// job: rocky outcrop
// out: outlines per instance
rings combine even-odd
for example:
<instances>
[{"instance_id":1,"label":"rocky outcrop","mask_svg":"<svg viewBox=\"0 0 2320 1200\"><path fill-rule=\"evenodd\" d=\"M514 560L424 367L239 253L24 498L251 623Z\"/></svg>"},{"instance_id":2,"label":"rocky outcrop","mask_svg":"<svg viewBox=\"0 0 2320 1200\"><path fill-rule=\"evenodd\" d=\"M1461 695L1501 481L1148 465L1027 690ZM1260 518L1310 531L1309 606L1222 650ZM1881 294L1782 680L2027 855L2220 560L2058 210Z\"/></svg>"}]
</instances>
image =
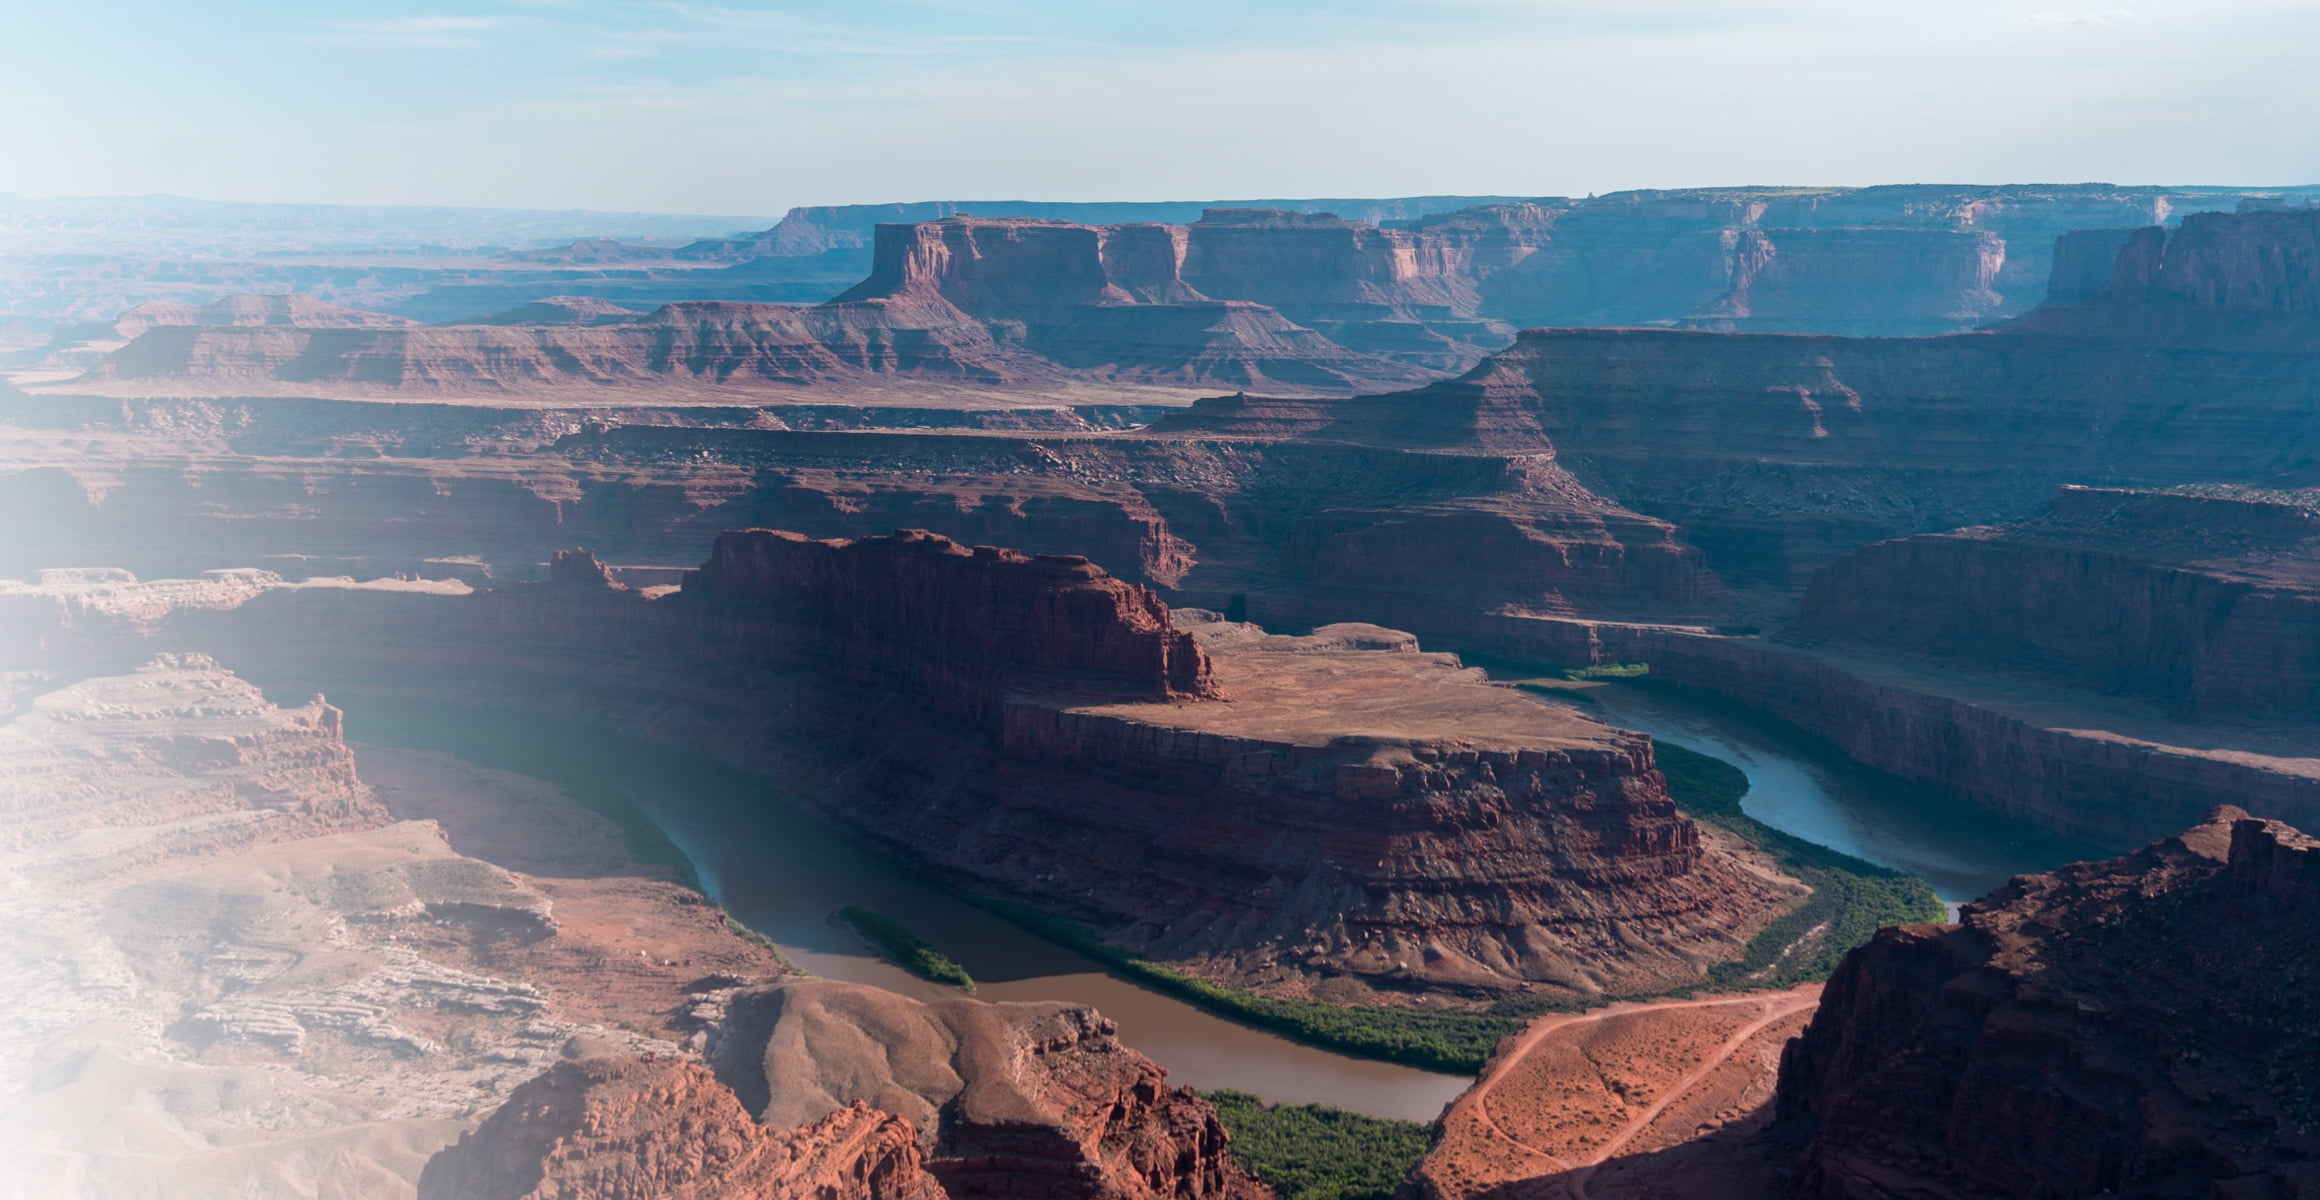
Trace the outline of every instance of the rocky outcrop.
<instances>
[{"instance_id":1,"label":"rocky outcrop","mask_svg":"<svg viewBox=\"0 0 2320 1200\"><path fill-rule=\"evenodd\" d=\"M1414 653L1409 637L1357 626L1292 639L1213 619L1146 633L1138 594L1079 565L973 554L922 536L856 548L738 534L730 564L705 568L673 594L527 584L464 597L323 586L277 590L231 614L188 622L185 636L384 683L556 698L557 712L707 749L767 774L866 842L964 890L1007 896L1078 920L1137 952L1281 995L1364 1002L1445 989L1477 997L1540 989L1586 994L1684 985L1727 958L1797 893L1736 861L1733 848L1678 814L1653 766L1649 741L1493 684L1447 655ZM1160 698L1170 677L1148 648L1192 634L1209 664L1201 680L1230 699ZM1053 620L1008 616L993 596L1039 608L1060 597ZM784 599L774 562L796 567L797 595ZM1068 652L1035 666L1025 657L1043 644ZM937 586L955 573L966 582L952 599ZM373 631L360 645L342 636L349 624ZM907 604L916 624L888 626Z\"/></svg>"},{"instance_id":2,"label":"rocky outcrop","mask_svg":"<svg viewBox=\"0 0 2320 1200\"><path fill-rule=\"evenodd\" d=\"M1796 1197L1921 1196L2294 1196L2320 1186L2320 1112L2312 1082L2320 1073L2313 995L2314 925L2320 918L2320 844L2290 828L2222 808L2201 826L2122 858L2019 879L1962 912L1959 926L1889 928L1846 958L1828 985L1811 1026L1784 1052L1777 1103L1781 1126L1805 1145L1787 1190Z\"/></svg>"},{"instance_id":3,"label":"rocky outcrop","mask_svg":"<svg viewBox=\"0 0 2320 1200\"><path fill-rule=\"evenodd\" d=\"M549 565L550 582L560 586L591 589L609 590L621 587L610 569L597 558L593 551L583 548L569 548L556 551L551 557Z\"/></svg>"},{"instance_id":4,"label":"rocky outcrop","mask_svg":"<svg viewBox=\"0 0 2320 1200\"><path fill-rule=\"evenodd\" d=\"M1219 695L1206 655L1191 635L1173 627L1166 604L1146 588L1116 580L1081 557L1028 555L988 546L970 549L922 530L857 541L819 541L783 531L753 530L724 534L684 590L684 601L721 632L788 646L850 685L902 690L922 703L984 721L998 713L1010 677L1028 671L1055 670L1122 695L1154 700L1214 698Z\"/></svg>"},{"instance_id":5,"label":"rocky outcrop","mask_svg":"<svg viewBox=\"0 0 2320 1200\"><path fill-rule=\"evenodd\" d=\"M356 775L353 756L343 740L343 714L318 698L300 708L278 709L256 689L202 654L159 655L134 673L79 682L25 697L0 736L0 853L19 853L68 841L90 831L152 829L157 840L121 848L130 858L190 857L193 847L171 844L188 838L203 851L357 829L384 823L388 816Z\"/></svg>"},{"instance_id":6,"label":"rocky outcrop","mask_svg":"<svg viewBox=\"0 0 2320 1200\"><path fill-rule=\"evenodd\" d=\"M1188 1089L1167 1086L1164 1070L1117 1040L1115 1024L1090 1009L1059 1003L987 1003L966 999L917 1001L863 985L803 979L736 997L710 1051L712 1067L762 1121L776 1128L808 1126L865 1104L897 1114L904 1128L916 1126L928 1170L954 1200L1043 1196L1081 1200L1260 1200L1271 1192L1234 1164L1227 1153L1227 1135L1209 1105Z\"/></svg>"},{"instance_id":7,"label":"rocky outcrop","mask_svg":"<svg viewBox=\"0 0 2320 1200\"><path fill-rule=\"evenodd\" d=\"M1339 420L1302 436L1399 445L1556 453L1558 462L1592 491L1642 513L1676 523L1729 584L1792 589L1839 554L1882 537L2029 517L2061 483L2105 481L2144 484L2295 482L2320 456L2320 440L2299 416L2320 398L2320 356L2310 352L2316 320L2302 298L2320 271L2300 250L2316 218L2304 211L2203 216L2178 233L2150 229L2118 251L2119 278L2096 301L2051 307L2001 330L1915 339L1733 336L1646 330L1534 330L1463 378L1400 395L1358 398L1338 406ZM2153 253L2174 258L2160 292L2137 283Z\"/></svg>"},{"instance_id":8,"label":"rocky outcrop","mask_svg":"<svg viewBox=\"0 0 2320 1200\"><path fill-rule=\"evenodd\" d=\"M636 862L615 827L556 792L437 759L362 747L361 778L334 707L269 705L256 687L200 655L168 654L132 671L82 676L0 669L0 924L0 976L17 989L0 1043L0 1158L11 1187L26 1194L409 1196L427 1156L457 1136L483 1097L503 1095L580 1043L613 1053L674 1052L654 1034L690 1035L671 1015L706 973L765 979L784 972L776 954L739 936L699 894ZM465 853L497 824L504 858L546 870L530 877ZM106 647L115 656L140 650L133 626Z\"/></svg>"},{"instance_id":9,"label":"rocky outcrop","mask_svg":"<svg viewBox=\"0 0 2320 1200\"><path fill-rule=\"evenodd\" d=\"M2230 715L2306 723L2320 708L2320 497L2309 493L2151 492L2072 487L2059 492L2044 515L2031 521L1876 543L1832 565L1808 587L1794 632L1798 637L2042 675L2105 694L2143 696L2181 719Z\"/></svg>"},{"instance_id":10,"label":"rocky outcrop","mask_svg":"<svg viewBox=\"0 0 2320 1200\"><path fill-rule=\"evenodd\" d=\"M1064 364L1086 369L1166 371L1173 363L1199 364L1210 379L1245 386L1340 386L1358 377L1385 378L1398 370L1413 378L1463 367L1504 341L1507 330L1473 318L1473 292L1423 243L1428 236L1319 215L1221 208L1188 226L1146 225L1093 226L1040 221L963 218L880 227L872 274L839 302L935 297L983 320L1020 322L1030 346Z\"/></svg>"},{"instance_id":11,"label":"rocky outcrop","mask_svg":"<svg viewBox=\"0 0 2320 1200\"><path fill-rule=\"evenodd\" d=\"M2003 816L2097 846L2127 847L2193 820L2220 803L2236 803L2268 817L2320 826L2320 761L2306 732L2269 737L2162 721L2157 714L2055 689L2026 688L2020 680L1790 645L1758 637L1719 636L1701 629L1501 616L1483 623L1477 635L1486 644L1523 660L1574 664L1649 663L1653 680L1728 698L1825 740L1855 760Z\"/></svg>"},{"instance_id":12,"label":"rocky outcrop","mask_svg":"<svg viewBox=\"0 0 2320 1200\"><path fill-rule=\"evenodd\" d=\"M2309 209L2193 214L2172 230L2156 227L2140 230L2120 246L2103 299L2118 304L2150 304L2202 309L2279 313L2320 313L2320 210Z\"/></svg>"},{"instance_id":13,"label":"rocky outcrop","mask_svg":"<svg viewBox=\"0 0 2320 1200\"><path fill-rule=\"evenodd\" d=\"M677 1058L593 1058L559 1064L517 1089L483 1124L429 1160L418 1184L421 1200L834 1200L942 1200L942 1187L924 1172L918 1134L909 1122L857 1102L793 1129L771 1129L758 1123L727 1087L696 1062Z\"/></svg>"}]
</instances>

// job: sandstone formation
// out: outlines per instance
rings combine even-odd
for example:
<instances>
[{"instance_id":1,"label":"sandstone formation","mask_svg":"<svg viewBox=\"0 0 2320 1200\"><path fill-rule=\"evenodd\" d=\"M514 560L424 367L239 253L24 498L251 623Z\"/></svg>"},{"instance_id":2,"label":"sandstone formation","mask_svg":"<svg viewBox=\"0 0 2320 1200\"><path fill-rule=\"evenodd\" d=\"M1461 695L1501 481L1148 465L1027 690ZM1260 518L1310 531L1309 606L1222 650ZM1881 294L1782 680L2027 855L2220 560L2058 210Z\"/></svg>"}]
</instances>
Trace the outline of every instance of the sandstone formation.
<instances>
[{"instance_id":1,"label":"sandstone formation","mask_svg":"<svg viewBox=\"0 0 2320 1200\"><path fill-rule=\"evenodd\" d=\"M1464 378L1412 392L1341 400L1220 396L1154 423L1151 409L953 406L940 420L907 409L579 406L142 401L99 409L64 395L8 398L0 494L36 521L0 550L27 569L109 543L146 575L257 563L285 575L404 572L487 582L538 576L554 548L581 542L667 586L727 529L767 525L850 538L902 525L1038 553L1077 554L1176 603L1238 609L1276 626L1381 618L1442 643L1561 663L1651 662L1657 677L1716 691L1802 725L1866 761L2002 813L2117 847L2148 839L2227 799L2303 821L2320 777L2307 737L2212 727L2207 716L2271 721L2295 695L2296 657L2256 663L2223 646L2189 710L2164 689L2099 696L2084 681L2115 678L2098 638L2036 676L1969 657L1902 663L1860 627L1800 647L1779 636L1811 574L1880 539L2032 518L2064 484L2094 480L2141 488L2229 482L2301 487L2320 453L2303 418L2320 384L2295 253L2311 210L2192 217L2173 230L2080 240L2068 264L2071 301L2001 329L1936 338L1857 339L1646 330L1533 332ZM950 271L910 304L1016 304L1009 280ZM2252 608L2246 629L2294 629Z\"/></svg>"},{"instance_id":2,"label":"sandstone formation","mask_svg":"<svg viewBox=\"0 0 2320 1200\"><path fill-rule=\"evenodd\" d=\"M841 544L755 531L729 535L681 592L616 619L669 623L698 662L807 670L873 697L917 696L919 711L967 720L965 727L897 723L897 712L849 738L852 755L876 762L843 797L817 802L835 819L875 843L978 888L997 887L1090 920L1118 943L1298 995L1315 986L1349 999L1418 985L1500 992L1543 984L1584 993L1682 981L1730 954L1790 893L1743 869L1674 810L1651 763L1648 741L1490 685L1446 655L1419 655L1403 634L1372 650L1361 628L1327 627L1310 638L1280 638L1227 622L1177 629L1163 604L1078 559L1031 559L915 533ZM528 600L516 594L494 620L517 624Z\"/></svg>"},{"instance_id":3,"label":"sandstone formation","mask_svg":"<svg viewBox=\"0 0 2320 1200\"><path fill-rule=\"evenodd\" d=\"M1285 996L1406 1004L1411 991L1592 993L1683 985L1726 958L1799 894L1675 812L1643 738L1492 684L1448 655L1417 653L1408 635L1351 625L1291 638L1208 618L1183 629L1159 602L1084 563L964 549L924 533L838 545L758 532L734 535L673 594L606 587L600 573L573 572L582 582L439 596L416 588L278 587L230 612L190 612L167 632L301 671L559 700L565 714L706 748L765 772L867 842L967 890L1012 896L1069 916L1140 952Z\"/></svg>"},{"instance_id":4,"label":"sandstone formation","mask_svg":"<svg viewBox=\"0 0 2320 1200\"><path fill-rule=\"evenodd\" d=\"M342 741L342 713L317 699L303 708L282 710L204 655L160 656L133 674L36 691L10 704L0 738L6 788L0 796L0 853L22 853L106 829L126 838L122 854L178 853L165 847L135 847L144 828L158 838L191 821L206 847L233 847L380 824L386 816L356 777L353 758ZM95 763L109 768L92 779Z\"/></svg>"},{"instance_id":5,"label":"sandstone formation","mask_svg":"<svg viewBox=\"0 0 2320 1200\"><path fill-rule=\"evenodd\" d=\"M2320 760L2305 722L2277 727L2179 722L2148 704L2050 685L2015 674L1969 671L1918 657L1902 659L1791 645L1760 637L1717 636L1703 629L1548 619L1501 618L1492 623L1494 643L1527 660L1589 664L1648 663L1654 680L1730 699L1824 739L1855 760L1994 813L2097 847L2116 850L2180 827L2220 803L2235 802L2286 821L2320 823Z\"/></svg>"},{"instance_id":6,"label":"sandstone formation","mask_svg":"<svg viewBox=\"0 0 2320 1200\"><path fill-rule=\"evenodd\" d=\"M782 531L751 530L722 535L704 565L685 582L684 598L708 608L763 617L763 628L850 685L899 692L930 706L985 721L1000 710L1010 675L1046 667L1141 700L1213 699L1219 696L1207 656L1192 635L1174 627L1167 606L1146 588L1115 580L1083 558L1027 555L993 547L967 548L919 530L852 542L815 540Z\"/></svg>"},{"instance_id":7,"label":"sandstone formation","mask_svg":"<svg viewBox=\"0 0 2320 1200\"><path fill-rule=\"evenodd\" d=\"M77 373L97 366L109 355L154 329L166 327L283 327L313 329L386 329L414 327L419 323L406 317L345 307L299 294L234 294L203 304L155 300L130 307L109 321L70 324L55 332L41 351L34 368Z\"/></svg>"},{"instance_id":8,"label":"sandstone formation","mask_svg":"<svg viewBox=\"0 0 2320 1200\"><path fill-rule=\"evenodd\" d=\"M1975 528L1876 543L1816 575L1803 600L1796 632L1805 637L2046 676L2104 694L2145 696L2179 718L2230 716L2307 723L2320 711L2320 493L2220 491L2160 492L2065 487L2039 518L2011 525Z\"/></svg>"},{"instance_id":9,"label":"sandstone formation","mask_svg":"<svg viewBox=\"0 0 2320 1200\"><path fill-rule=\"evenodd\" d=\"M91 1194L409 1197L424 1160L497 1096L550 1065L576 1039L622 1053L669 1052L696 1031L675 1019L696 979L716 972L768 978L785 970L771 954L735 936L697 894L640 869L608 824L555 793L510 797L501 786L419 760L381 771L382 787L358 775L338 710L319 702L284 710L203 655L164 655L123 674L65 675L52 665L21 669L11 640L9 670L0 670L0 922L0 978L13 998L0 1028L0 1189L27 1195ZM497 820L525 826L518 861L588 878L529 878L454 849ZM111 653L135 650L135 627L114 631Z\"/></svg>"},{"instance_id":10,"label":"sandstone formation","mask_svg":"<svg viewBox=\"0 0 2320 1200\"><path fill-rule=\"evenodd\" d=\"M735 997L709 1053L715 1072L769 1126L814 1128L866 1105L896 1114L901 1129L916 1128L928 1171L952 1198L1046 1196L1110 1200L1259 1200L1271 1193L1229 1160L1225 1132L1205 1100L1165 1083L1165 1072L1117 1040L1113 1023L1087 1008L1058 1003L987 1003L966 999L919 1002L868 986L801 979Z\"/></svg>"},{"instance_id":11,"label":"sandstone formation","mask_svg":"<svg viewBox=\"0 0 2320 1200\"><path fill-rule=\"evenodd\" d=\"M1455 1200L1512 1195L1593 1198L1685 1197L1700 1200L1770 1200L1783 1157L1765 1139L1782 1049L1811 1020L1821 988L1816 984L1783 991L1719 995L1615 1005L1585 1013L1542 1015L1495 1050L1478 1080L1438 1120L1432 1146L1400 1192L1409 1200Z\"/></svg>"},{"instance_id":12,"label":"sandstone formation","mask_svg":"<svg viewBox=\"0 0 2320 1200\"><path fill-rule=\"evenodd\" d=\"M429 1161L418 1184L421 1200L826 1200L940 1200L944 1191L923 1170L918 1135L908 1122L857 1103L796 1129L774 1130L759 1124L726 1086L692 1060L670 1058L597 1058L561 1063L520 1087L483 1123Z\"/></svg>"},{"instance_id":13,"label":"sandstone formation","mask_svg":"<svg viewBox=\"0 0 2320 1200\"><path fill-rule=\"evenodd\" d=\"M2225 807L2204 824L2122 858L2019 879L1964 911L1959 926L1891 928L1848 956L1828 986L1812 1025L1784 1053L1777 1105L1783 1131L1805 1143L1787 1191L1793 1196L2295 1196L2320 1186L2320 1115L2312 1082L2320 1068L2311 990L2299 983L2314 971L2311 923L2320 906L2320 846L2293 829Z\"/></svg>"}]
</instances>

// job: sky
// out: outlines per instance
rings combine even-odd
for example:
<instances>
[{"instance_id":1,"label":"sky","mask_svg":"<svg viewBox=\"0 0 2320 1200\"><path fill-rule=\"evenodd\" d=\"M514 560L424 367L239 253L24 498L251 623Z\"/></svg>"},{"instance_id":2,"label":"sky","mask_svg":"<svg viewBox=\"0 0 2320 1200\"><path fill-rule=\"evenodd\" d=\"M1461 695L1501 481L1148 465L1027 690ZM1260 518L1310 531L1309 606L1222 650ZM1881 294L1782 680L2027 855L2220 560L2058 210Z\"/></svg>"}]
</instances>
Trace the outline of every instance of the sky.
<instances>
[{"instance_id":1,"label":"sky","mask_svg":"<svg viewBox=\"0 0 2320 1200\"><path fill-rule=\"evenodd\" d=\"M1104 200L1441 194L1576 195L1638 187L2088 181L2247 185L2320 183L2320 5L2310 0L2117 0L2124 7L2058 8L2071 0L1366 0L1359 2L1020 0L514 0L461 4L254 0L0 0L0 192L53 195L169 193L228 200L775 214L795 204L944 199Z\"/></svg>"}]
</instances>

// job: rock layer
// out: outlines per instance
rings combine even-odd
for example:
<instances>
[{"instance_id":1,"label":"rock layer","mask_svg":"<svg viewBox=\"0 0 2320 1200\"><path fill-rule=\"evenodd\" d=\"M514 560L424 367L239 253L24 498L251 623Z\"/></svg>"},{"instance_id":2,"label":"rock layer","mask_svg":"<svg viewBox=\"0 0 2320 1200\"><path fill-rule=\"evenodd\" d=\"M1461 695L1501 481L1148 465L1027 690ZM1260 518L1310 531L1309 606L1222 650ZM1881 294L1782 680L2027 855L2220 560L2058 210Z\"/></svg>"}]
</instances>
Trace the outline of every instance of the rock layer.
<instances>
[{"instance_id":1,"label":"rock layer","mask_svg":"<svg viewBox=\"0 0 2320 1200\"><path fill-rule=\"evenodd\" d=\"M419 1182L420 1200L835 1200L941 1200L944 1191L924 1170L917 1131L906 1121L857 1103L794 1129L774 1131L758 1123L730 1090L699 1064L679 1058L596 1058L559 1064L517 1089L483 1124L429 1160Z\"/></svg>"},{"instance_id":2,"label":"rock layer","mask_svg":"<svg viewBox=\"0 0 2320 1200\"><path fill-rule=\"evenodd\" d=\"M858 541L818 541L783 531L754 530L721 535L705 564L685 582L686 601L726 612L741 610L778 628L770 637L798 645L831 672L855 686L899 689L923 703L981 720L996 714L1009 673L1056 669L1145 699L1214 698L1219 694L1203 651L1190 635L1173 628L1167 606L1147 589L1115 580L1082 557L1032 556L988 546L971 549L920 530Z\"/></svg>"},{"instance_id":3,"label":"rock layer","mask_svg":"<svg viewBox=\"0 0 2320 1200\"><path fill-rule=\"evenodd\" d=\"M1891 928L1848 956L1830 982L1811 1026L1784 1053L1777 1105L1786 1132L1808 1140L1788 1190L1798 1197L2140 1196L2300 1195L2320 1186L2320 1112L2312 1085L2320 1066L2312 991L2297 984L2315 969L2312 926L2320 914L2320 845L2292 829L2222 808L2203 826L2116 860L2023 877L1963 911L1959 926Z\"/></svg>"},{"instance_id":4,"label":"rock layer","mask_svg":"<svg viewBox=\"0 0 2320 1200\"><path fill-rule=\"evenodd\" d=\"M735 997L710 1053L715 1072L770 1126L810 1126L864 1103L895 1113L919 1132L927 1169L953 1198L1046 1196L1092 1200L1260 1200L1271 1193L1229 1160L1224 1129L1207 1103L1186 1089L1167 1086L1164 1071L1117 1040L1115 1025L1090 1009L1059 1003L987 1003L964 999L921 1002L862 985L806 979Z\"/></svg>"},{"instance_id":5,"label":"rock layer","mask_svg":"<svg viewBox=\"0 0 2320 1200\"><path fill-rule=\"evenodd\" d=\"M2236 716L2304 723L2320 712L2320 497L2312 493L2162 493L2066 487L2037 520L1875 543L1816 576L1805 595L1795 633L1801 637L2043 675L2102 693L2145 696L2178 718Z\"/></svg>"}]
</instances>

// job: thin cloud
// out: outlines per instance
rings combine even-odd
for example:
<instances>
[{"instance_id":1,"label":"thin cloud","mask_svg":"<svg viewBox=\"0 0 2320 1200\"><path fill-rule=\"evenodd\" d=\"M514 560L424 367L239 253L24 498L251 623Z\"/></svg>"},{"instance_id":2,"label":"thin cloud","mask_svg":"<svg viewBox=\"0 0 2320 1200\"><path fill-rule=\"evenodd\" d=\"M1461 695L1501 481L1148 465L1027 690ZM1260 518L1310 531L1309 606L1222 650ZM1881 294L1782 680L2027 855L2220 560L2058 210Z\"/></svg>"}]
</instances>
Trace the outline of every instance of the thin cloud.
<instances>
[{"instance_id":1,"label":"thin cloud","mask_svg":"<svg viewBox=\"0 0 2320 1200\"><path fill-rule=\"evenodd\" d=\"M480 49L485 43L486 36L506 27L503 18L441 15L335 23L335 32L323 39L334 43L380 45L419 49L456 50Z\"/></svg>"},{"instance_id":2,"label":"thin cloud","mask_svg":"<svg viewBox=\"0 0 2320 1200\"><path fill-rule=\"evenodd\" d=\"M2046 27L2077 27L2100 26L2123 23L2134 19L2135 14L2129 10L2087 11L2071 10L2049 10L2030 14L2027 19L2030 25Z\"/></svg>"}]
</instances>

